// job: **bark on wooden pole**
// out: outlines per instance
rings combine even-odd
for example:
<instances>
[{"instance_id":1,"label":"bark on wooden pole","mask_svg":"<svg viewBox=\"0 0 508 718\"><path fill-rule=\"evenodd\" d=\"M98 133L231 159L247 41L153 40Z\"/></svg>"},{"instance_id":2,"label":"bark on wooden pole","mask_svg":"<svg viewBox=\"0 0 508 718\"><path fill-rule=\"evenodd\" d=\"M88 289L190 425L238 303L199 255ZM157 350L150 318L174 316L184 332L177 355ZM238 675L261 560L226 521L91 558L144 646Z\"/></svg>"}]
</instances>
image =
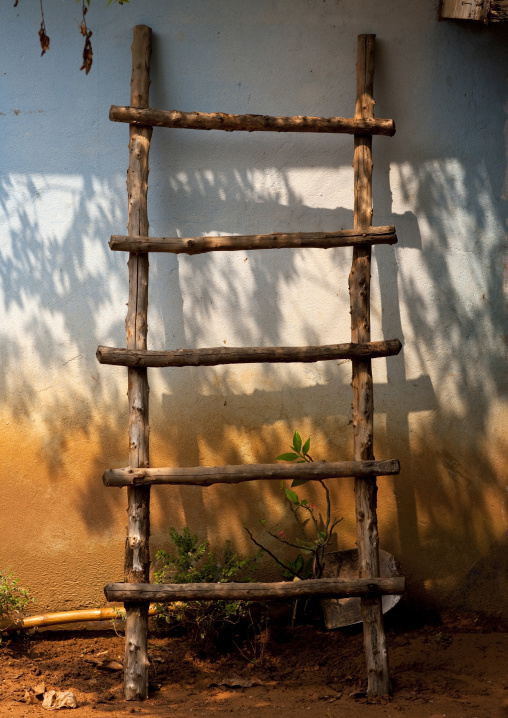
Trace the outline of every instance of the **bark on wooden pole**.
<instances>
[{"instance_id":1,"label":"bark on wooden pole","mask_svg":"<svg viewBox=\"0 0 508 718\"><path fill-rule=\"evenodd\" d=\"M222 113L186 112L172 110L140 109L133 107L122 107L113 105L110 109L109 119L113 121L150 126L203 130L244 131L293 132L362 134L369 135L376 134L393 136L395 132L395 122L390 119L323 117L296 116L292 117L277 117L262 115L234 115Z\"/></svg>"},{"instance_id":2,"label":"bark on wooden pole","mask_svg":"<svg viewBox=\"0 0 508 718\"><path fill-rule=\"evenodd\" d=\"M261 479L268 480L302 479L309 480L364 476L382 476L398 474L400 469L399 461L394 458L382 461L311 462L291 465L279 464L268 464L234 465L211 467L200 466L193 467L139 468L130 467L119 469L108 469L103 475L103 483L107 486L123 487L136 484L147 485L184 485L209 486L221 483L234 484Z\"/></svg>"},{"instance_id":3,"label":"bark on wooden pole","mask_svg":"<svg viewBox=\"0 0 508 718\"><path fill-rule=\"evenodd\" d=\"M398 339L357 344L348 343L333 345L294 347L225 347L167 350L149 350L129 349L99 346L96 353L99 363L120 366L161 367L210 366L232 364L259 363L290 363L294 362L307 363L331 360L361 358L361 357L376 358L399 354L402 345Z\"/></svg>"},{"instance_id":4,"label":"bark on wooden pole","mask_svg":"<svg viewBox=\"0 0 508 718\"><path fill-rule=\"evenodd\" d=\"M405 585L405 578L400 576L373 579L357 578L348 579L340 578L326 578L284 582L266 583L200 583L178 584L133 584L111 583L106 585L104 591L108 601L142 600L154 603L194 600L246 600L250 601L283 600L314 596L325 597L338 597L364 596L377 592L386 595L403 593Z\"/></svg>"},{"instance_id":5,"label":"bark on wooden pole","mask_svg":"<svg viewBox=\"0 0 508 718\"><path fill-rule=\"evenodd\" d=\"M205 252L293 248L330 248L360 245L393 244L397 242L394 226L374 227L364 231L348 229L331 232L273 233L265 235L242 235L206 236L189 238L177 237L153 237L113 235L109 243L111 250L135 252L139 253L152 252L184 253L190 255L200 254Z\"/></svg>"},{"instance_id":6,"label":"bark on wooden pole","mask_svg":"<svg viewBox=\"0 0 508 718\"><path fill-rule=\"evenodd\" d=\"M132 125L129 129L129 165L127 175L128 209L128 234L148 235L147 197L148 179L148 158L152 128ZM150 487L131 486L128 490L128 522L124 574L126 582L141 583L148 582L150 562L149 549L149 513ZM125 696L126 700L144 700L148 695L148 662L147 645L148 613L149 603L126 603ZM129 465L146 468L149 464L149 388L146 368L128 368L129 440ZM148 267L148 256L132 253L129 258L129 297L126 323L127 347L133 349L147 349ZM147 25L134 26L132 50L131 107L147 108L149 99L151 42L152 30Z\"/></svg>"},{"instance_id":7,"label":"bark on wooden pole","mask_svg":"<svg viewBox=\"0 0 508 718\"><path fill-rule=\"evenodd\" d=\"M355 478L355 493L357 536L360 570L360 576L367 578L379 578L379 564L377 516L377 489L375 477ZM377 696L390 693L389 669L380 596L361 599L361 608L368 676L368 695ZM352 372L354 455L354 460L373 460L373 385L371 363L370 359L353 360ZM349 280L351 313L351 342L370 342L370 294L371 246L354 248L352 266ZM354 136L354 229L369 228L372 224L372 136ZM355 118L373 118L374 112L373 88L375 35L359 35L358 40L357 65L357 92Z\"/></svg>"}]
</instances>

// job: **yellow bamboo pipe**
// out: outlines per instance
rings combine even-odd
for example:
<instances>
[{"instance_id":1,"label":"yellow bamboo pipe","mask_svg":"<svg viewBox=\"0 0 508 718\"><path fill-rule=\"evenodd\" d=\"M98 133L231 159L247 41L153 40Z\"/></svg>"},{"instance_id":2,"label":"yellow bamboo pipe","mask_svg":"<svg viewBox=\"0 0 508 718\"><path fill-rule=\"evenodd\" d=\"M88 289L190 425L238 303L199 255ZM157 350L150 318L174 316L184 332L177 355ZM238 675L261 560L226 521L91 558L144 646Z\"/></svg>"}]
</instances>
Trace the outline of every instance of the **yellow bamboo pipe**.
<instances>
[{"instance_id":1,"label":"yellow bamboo pipe","mask_svg":"<svg viewBox=\"0 0 508 718\"><path fill-rule=\"evenodd\" d=\"M103 607L105 608L76 610L43 614L42 615L11 619L5 618L0 620L0 631L10 631L77 622L98 621L121 619L125 619L125 609L122 607ZM149 615L154 615L156 612L155 604L151 604L149 608Z\"/></svg>"}]
</instances>

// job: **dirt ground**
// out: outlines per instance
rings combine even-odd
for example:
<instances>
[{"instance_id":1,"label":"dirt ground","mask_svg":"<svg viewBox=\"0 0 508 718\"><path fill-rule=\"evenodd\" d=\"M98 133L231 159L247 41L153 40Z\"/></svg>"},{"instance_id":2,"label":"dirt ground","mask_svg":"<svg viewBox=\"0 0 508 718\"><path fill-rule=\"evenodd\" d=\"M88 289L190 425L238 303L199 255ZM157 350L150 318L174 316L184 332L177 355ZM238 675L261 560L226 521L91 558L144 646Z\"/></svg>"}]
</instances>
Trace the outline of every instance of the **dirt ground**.
<instances>
[{"instance_id":1,"label":"dirt ground","mask_svg":"<svg viewBox=\"0 0 508 718\"><path fill-rule=\"evenodd\" d=\"M95 718L106 714L111 718L134 714L141 716L161 716L218 715L245 712L252 716L272 718L287 714L294 718L313 716L325 718L369 716L373 718L405 715L428 718L508 718L508 629L484 622L473 616L452 616L418 627L401 627L394 609L391 624L387 626L390 662L394 691L390 701L369 702L365 696L365 670L361 629L355 627L326 633L314 627L270 628L255 645L256 655L251 644L226 654L206 655L185 637L153 635L149 644L152 689L148 700L143 703L126 702L122 696L122 675L123 637L107 627L96 630L69 631L43 630L21 638L4 640L0 647L0 717L9 716L16 718L46 715L37 697L33 705L22 701L29 688L73 690L78 702L76 717Z\"/></svg>"}]
</instances>

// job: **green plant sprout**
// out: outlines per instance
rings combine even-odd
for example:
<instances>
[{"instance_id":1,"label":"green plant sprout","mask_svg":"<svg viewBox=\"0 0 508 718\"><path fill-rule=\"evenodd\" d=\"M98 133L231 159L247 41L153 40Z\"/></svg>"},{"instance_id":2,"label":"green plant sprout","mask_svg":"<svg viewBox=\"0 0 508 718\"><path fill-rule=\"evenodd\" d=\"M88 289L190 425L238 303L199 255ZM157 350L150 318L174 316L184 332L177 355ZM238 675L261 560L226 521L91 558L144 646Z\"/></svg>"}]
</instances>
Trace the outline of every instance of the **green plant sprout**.
<instances>
[{"instance_id":1,"label":"green plant sprout","mask_svg":"<svg viewBox=\"0 0 508 718\"><path fill-rule=\"evenodd\" d=\"M301 499L293 489L308 483L309 479L294 479L289 489L281 485L293 511L304 528L310 522L316 537L312 540L304 540L296 538L294 542L287 540L285 532L281 530L277 535L265 528L268 534L281 543L296 549L300 552L294 561L280 558L256 540L248 528L246 530L254 544L271 557L279 566L282 570L282 575L287 578L307 579L312 578L317 579L322 577L324 566L324 557L326 547L331 544L332 538L335 528L342 518L331 518L331 500L328 488L323 480L317 480L324 492L326 501L326 518L317 512L317 508L305 498ZM302 444L302 439L298 431L295 430L290 452L281 454L276 460L300 463L314 462L309 453L310 447L310 437ZM306 513L306 518L301 522L299 518L298 511ZM261 519L261 524L265 526L265 520Z\"/></svg>"}]
</instances>

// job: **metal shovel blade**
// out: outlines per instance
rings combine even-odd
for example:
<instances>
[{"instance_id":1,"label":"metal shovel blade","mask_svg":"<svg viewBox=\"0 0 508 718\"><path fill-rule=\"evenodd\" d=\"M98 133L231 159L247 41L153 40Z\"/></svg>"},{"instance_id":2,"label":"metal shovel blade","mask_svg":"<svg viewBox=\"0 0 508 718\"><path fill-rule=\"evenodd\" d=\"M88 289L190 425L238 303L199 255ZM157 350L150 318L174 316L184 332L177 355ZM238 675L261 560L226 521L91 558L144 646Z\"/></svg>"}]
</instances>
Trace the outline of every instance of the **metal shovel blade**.
<instances>
[{"instance_id":1,"label":"metal shovel blade","mask_svg":"<svg viewBox=\"0 0 508 718\"><path fill-rule=\"evenodd\" d=\"M320 601L323 612L326 629L334 629L351 625L362 622L359 596L340 599L324 599ZM323 573L323 578L359 578L358 549L351 549L337 552L331 552L325 555L325 567ZM381 577L390 577L402 575L399 567L394 557L386 551L379 550L380 570ZM382 609L384 614L396 605L400 599L400 595L383 595L382 600Z\"/></svg>"}]
</instances>

